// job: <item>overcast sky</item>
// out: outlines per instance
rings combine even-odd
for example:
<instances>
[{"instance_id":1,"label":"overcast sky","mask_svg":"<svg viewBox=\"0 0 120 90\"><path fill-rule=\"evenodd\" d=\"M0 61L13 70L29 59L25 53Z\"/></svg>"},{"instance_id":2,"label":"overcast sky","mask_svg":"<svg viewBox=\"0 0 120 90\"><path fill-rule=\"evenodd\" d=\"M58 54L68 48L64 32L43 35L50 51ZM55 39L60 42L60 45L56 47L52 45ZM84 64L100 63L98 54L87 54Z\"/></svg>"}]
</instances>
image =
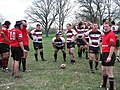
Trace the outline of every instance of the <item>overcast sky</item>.
<instances>
[{"instance_id":1,"label":"overcast sky","mask_svg":"<svg viewBox=\"0 0 120 90\"><path fill-rule=\"evenodd\" d=\"M15 23L17 19L18 20L24 19L25 14L24 10L25 11L28 6L32 5L32 1L35 1L33 0L0 0L0 14L6 19L4 20L8 20L11 21L12 25L11 26L12 29ZM75 0L71 0L72 2ZM69 17L72 18L72 17L73 16Z\"/></svg>"},{"instance_id":2,"label":"overcast sky","mask_svg":"<svg viewBox=\"0 0 120 90\"><path fill-rule=\"evenodd\" d=\"M31 5L33 0L0 0L0 14L6 19L4 20L8 20L12 22L12 27L14 25L16 20L19 20L24 19L25 14L24 11L27 7Z\"/></svg>"}]
</instances>

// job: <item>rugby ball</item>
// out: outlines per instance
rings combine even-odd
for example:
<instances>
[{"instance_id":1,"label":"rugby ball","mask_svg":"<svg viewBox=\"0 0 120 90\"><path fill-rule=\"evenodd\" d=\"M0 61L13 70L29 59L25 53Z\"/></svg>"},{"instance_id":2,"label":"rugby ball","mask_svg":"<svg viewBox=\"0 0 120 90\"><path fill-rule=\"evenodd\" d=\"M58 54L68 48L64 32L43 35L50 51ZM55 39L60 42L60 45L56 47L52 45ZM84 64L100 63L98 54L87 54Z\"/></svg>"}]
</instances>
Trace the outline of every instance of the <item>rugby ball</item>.
<instances>
[{"instance_id":1,"label":"rugby ball","mask_svg":"<svg viewBox=\"0 0 120 90\"><path fill-rule=\"evenodd\" d=\"M67 64L61 64L60 67L61 69L65 69L66 65Z\"/></svg>"}]
</instances>

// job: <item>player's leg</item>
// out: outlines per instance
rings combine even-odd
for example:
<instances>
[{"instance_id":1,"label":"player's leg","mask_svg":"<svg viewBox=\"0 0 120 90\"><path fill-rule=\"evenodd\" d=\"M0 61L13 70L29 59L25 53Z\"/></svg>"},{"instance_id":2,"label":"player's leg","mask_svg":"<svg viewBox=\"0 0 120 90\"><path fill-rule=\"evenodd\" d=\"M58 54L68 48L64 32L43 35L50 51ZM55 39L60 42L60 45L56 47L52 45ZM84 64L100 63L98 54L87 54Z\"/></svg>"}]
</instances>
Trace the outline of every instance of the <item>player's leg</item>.
<instances>
[{"instance_id":1,"label":"player's leg","mask_svg":"<svg viewBox=\"0 0 120 90\"><path fill-rule=\"evenodd\" d=\"M58 61L57 60L57 56L58 50L57 47L54 51L54 62Z\"/></svg>"},{"instance_id":2,"label":"player's leg","mask_svg":"<svg viewBox=\"0 0 120 90\"><path fill-rule=\"evenodd\" d=\"M26 70L26 59L28 55L28 52L24 53L24 56L22 58L22 60L23 72L27 71ZM29 51L29 46L24 46L25 50Z\"/></svg>"},{"instance_id":3,"label":"player's leg","mask_svg":"<svg viewBox=\"0 0 120 90\"><path fill-rule=\"evenodd\" d=\"M43 46L41 42L38 47L40 50L40 54L42 61L46 61L44 57L43 48Z\"/></svg>"},{"instance_id":4,"label":"player's leg","mask_svg":"<svg viewBox=\"0 0 120 90\"><path fill-rule=\"evenodd\" d=\"M66 62L66 53L64 49L60 49L62 50L64 62Z\"/></svg>"},{"instance_id":5,"label":"player's leg","mask_svg":"<svg viewBox=\"0 0 120 90\"><path fill-rule=\"evenodd\" d=\"M34 56L36 61L38 61L38 46L36 42L33 42L34 52Z\"/></svg>"}]
</instances>

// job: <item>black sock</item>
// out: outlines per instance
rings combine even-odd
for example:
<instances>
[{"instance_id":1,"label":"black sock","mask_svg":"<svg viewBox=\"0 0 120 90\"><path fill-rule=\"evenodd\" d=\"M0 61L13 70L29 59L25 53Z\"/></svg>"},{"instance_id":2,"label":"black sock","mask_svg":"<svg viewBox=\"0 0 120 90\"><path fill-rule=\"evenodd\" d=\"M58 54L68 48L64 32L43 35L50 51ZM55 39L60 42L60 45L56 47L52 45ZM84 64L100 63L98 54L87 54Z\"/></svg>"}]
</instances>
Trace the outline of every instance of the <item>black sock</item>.
<instances>
[{"instance_id":1,"label":"black sock","mask_svg":"<svg viewBox=\"0 0 120 90\"><path fill-rule=\"evenodd\" d=\"M89 65L91 70L93 70L93 60L89 60Z\"/></svg>"},{"instance_id":2,"label":"black sock","mask_svg":"<svg viewBox=\"0 0 120 90\"><path fill-rule=\"evenodd\" d=\"M110 85L109 90L114 90L114 78L113 77L109 77L109 83Z\"/></svg>"},{"instance_id":3,"label":"black sock","mask_svg":"<svg viewBox=\"0 0 120 90\"><path fill-rule=\"evenodd\" d=\"M102 87L106 87L107 83L108 75L103 75L103 80Z\"/></svg>"},{"instance_id":4,"label":"black sock","mask_svg":"<svg viewBox=\"0 0 120 90\"><path fill-rule=\"evenodd\" d=\"M42 61L44 59L43 56L43 52L40 52L41 57Z\"/></svg>"},{"instance_id":5,"label":"black sock","mask_svg":"<svg viewBox=\"0 0 120 90\"><path fill-rule=\"evenodd\" d=\"M54 58L56 62L57 59L57 54L54 54Z\"/></svg>"},{"instance_id":6,"label":"black sock","mask_svg":"<svg viewBox=\"0 0 120 90\"><path fill-rule=\"evenodd\" d=\"M88 52L86 52L86 60L88 57Z\"/></svg>"},{"instance_id":7,"label":"black sock","mask_svg":"<svg viewBox=\"0 0 120 90\"><path fill-rule=\"evenodd\" d=\"M83 53L85 52L85 48L82 49Z\"/></svg>"},{"instance_id":8,"label":"black sock","mask_svg":"<svg viewBox=\"0 0 120 90\"><path fill-rule=\"evenodd\" d=\"M82 51L78 52L78 57L81 58L82 56L82 52L80 52Z\"/></svg>"},{"instance_id":9,"label":"black sock","mask_svg":"<svg viewBox=\"0 0 120 90\"><path fill-rule=\"evenodd\" d=\"M100 53L100 61L102 61L102 53Z\"/></svg>"},{"instance_id":10,"label":"black sock","mask_svg":"<svg viewBox=\"0 0 120 90\"><path fill-rule=\"evenodd\" d=\"M22 58L22 61L23 71L27 70L26 69L26 58Z\"/></svg>"},{"instance_id":11,"label":"black sock","mask_svg":"<svg viewBox=\"0 0 120 90\"><path fill-rule=\"evenodd\" d=\"M63 58L65 62L66 60L66 53L63 53Z\"/></svg>"},{"instance_id":12,"label":"black sock","mask_svg":"<svg viewBox=\"0 0 120 90\"><path fill-rule=\"evenodd\" d=\"M21 67L21 59L19 62L19 71Z\"/></svg>"},{"instance_id":13,"label":"black sock","mask_svg":"<svg viewBox=\"0 0 120 90\"><path fill-rule=\"evenodd\" d=\"M99 62L97 61L95 61L95 69L97 69Z\"/></svg>"},{"instance_id":14,"label":"black sock","mask_svg":"<svg viewBox=\"0 0 120 90\"><path fill-rule=\"evenodd\" d=\"M38 61L38 54L35 53L34 56L35 56L35 60Z\"/></svg>"},{"instance_id":15,"label":"black sock","mask_svg":"<svg viewBox=\"0 0 120 90\"><path fill-rule=\"evenodd\" d=\"M2 58L0 61L0 68L2 68Z\"/></svg>"}]
</instances>

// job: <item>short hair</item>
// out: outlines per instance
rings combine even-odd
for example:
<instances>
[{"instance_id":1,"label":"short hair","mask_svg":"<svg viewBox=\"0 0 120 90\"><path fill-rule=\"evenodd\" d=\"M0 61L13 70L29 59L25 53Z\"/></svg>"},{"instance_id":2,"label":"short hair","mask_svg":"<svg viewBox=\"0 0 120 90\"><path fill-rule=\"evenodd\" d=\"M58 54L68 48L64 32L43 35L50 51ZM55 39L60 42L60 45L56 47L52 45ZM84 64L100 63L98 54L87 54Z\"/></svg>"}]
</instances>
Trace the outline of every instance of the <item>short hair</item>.
<instances>
[{"instance_id":1,"label":"short hair","mask_svg":"<svg viewBox=\"0 0 120 90\"><path fill-rule=\"evenodd\" d=\"M67 25L72 26L69 22Z\"/></svg>"},{"instance_id":2,"label":"short hair","mask_svg":"<svg viewBox=\"0 0 120 90\"><path fill-rule=\"evenodd\" d=\"M41 25L39 24L36 25L37 27Z\"/></svg>"},{"instance_id":3,"label":"short hair","mask_svg":"<svg viewBox=\"0 0 120 90\"><path fill-rule=\"evenodd\" d=\"M10 21L5 21L3 25L6 25L7 26L11 24Z\"/></svg>"},{"instance_id":4,"label":"short hair","mask_svg":"<svg viewBox=\"0 0 120 90\"><path fill-rule=\"evenodd\" d=\"M107 20L109 19L103 19L103 23Z\"/></svg>"},{"instance_id":5,"label":"short hair","mask_svg":"<svg viewBox=\"0 0 120 90\"><path fill-rule=\"evenodd\" d=\"M22 24L22 22L20 21L16 21L15 26L13 27L21 29L20 28L20 27Z\"/></svg>"}]
</instances>

